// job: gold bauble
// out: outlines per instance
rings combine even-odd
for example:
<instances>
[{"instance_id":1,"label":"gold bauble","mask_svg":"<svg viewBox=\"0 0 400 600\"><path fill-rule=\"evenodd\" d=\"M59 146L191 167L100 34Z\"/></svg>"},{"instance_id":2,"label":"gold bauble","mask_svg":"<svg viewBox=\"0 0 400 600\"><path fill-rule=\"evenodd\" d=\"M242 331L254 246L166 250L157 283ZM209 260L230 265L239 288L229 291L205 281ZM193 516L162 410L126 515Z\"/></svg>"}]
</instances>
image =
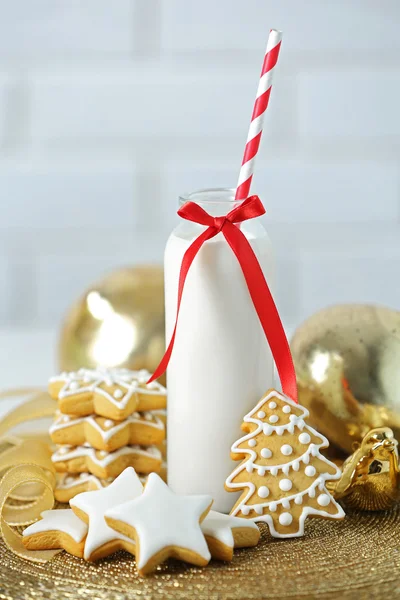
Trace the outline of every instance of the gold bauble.
<instances>
[{"instance_id":1,"label":"gold bauble","mask_svg":"<svg viewBox=\"0 0 400 600\"><path fill-rule=\"evenodd\" d=\"M342 467L342 475L339 481L328 482L327 486L334 495L335 499L339 500L345 505L355 509L373 511L390 509L398 500L400 496L399 489L400 476L398 450L398 443L394 438L392 430L388 428L378 428L368 432L360 444L355 443L356 448L354 453L345 461Z\"/></svg>"},{"instance_id":2,"label":"gold bauble","mask_svg":"<svg viewBox=\"0 0 400 600\"><path fill-rule=\"evenodd\" d=\"M118 270L107 275L101 280L90 286L68 311L61 332L59 344L59 365L61 370L71 371L84 367L104 366L109 367L124 367L134 369L147 369L153 373L162 357L165 347L165 334L163 269L158 266L137 266Z\"/></svg>"},{"instance_id":3,"label":"gold bauble","mask_svg":"<svg viewBox=\"0 0 400 600\"><path fill-rule=\"evenodd\" d=\"M353 452L353 441L360 442L370 430L379 427L391 427L396 438L400 439L400 312L388 308L365 305L342 305L328 308L314 315L298 328L293 338L291 345L298 380L299 402L310 410L310 421L320 431L325 434L332 443L348 453Z\"/></svg>"}]
</instances>

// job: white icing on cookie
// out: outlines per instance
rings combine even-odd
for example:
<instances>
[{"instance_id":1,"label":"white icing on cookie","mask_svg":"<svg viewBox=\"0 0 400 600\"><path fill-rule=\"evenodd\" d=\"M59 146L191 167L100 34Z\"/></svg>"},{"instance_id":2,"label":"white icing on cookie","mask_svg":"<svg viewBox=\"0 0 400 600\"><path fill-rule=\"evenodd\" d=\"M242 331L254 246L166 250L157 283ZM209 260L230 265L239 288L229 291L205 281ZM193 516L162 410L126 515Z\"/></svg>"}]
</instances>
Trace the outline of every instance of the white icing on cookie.
<instances>
[{"instance_id":1,"label":"white icing on cookie","mask_svg":"<svg viewBox=\"0 0 400 600\"><path fill-rule=\"evenodd\" d=\"M305 468L305 472L306 476L312 477L316 474L316 470L314 466L310 465L309 465Z\"/></svg>"},{"instance_id":2,"label":"white icing on cookie","mask_svg":"<svg viewBox=\"0 0 400 600\"><path fill-rule=\"evenodd\" d=\"M159 382L145 383L152 376L147 370L133 371L126 369L113 368L109 369L99 367L95 369L81 369L77 372L63 373L50 379L50 383L57 382L61 382L64 384L59 393L59 399L83 393L91 392L95 392L102 395L111 403L120 408L125 408L133 395L138 393L148 395L167 395L166 389ZM118 386L118 390L111 392L99 386L111 387Z\"/></svg>"},{"instance_id":3,"label":"white icing on cookie","mask_svg":"<svg viewBox=\"0 0 400 600\"><path fill-rule=\"evenodd\" d=\"M263 458L270 458L272 455L272 451L270 449L266 448L262 448L260 453Z\"/></svg>"},{"instance_id":4,"label":"white icing on cookie","mask_svg":"<svg viewBox=\"0 0 400 600\"><path fill-rule=\"evenodd\" d=\"M86 539L84 553L84 557L87 561L94 551L114 539L128 541L131 545L133 541L118 533L109 527L104 518L105 512L117 505L142 495L143 487L134 469L130 467L123 471L109 486L97 491L90 491L79 494L70 501L70 505L82 511L88 516L89 522L88 534Z\"/></svg>"},{"instance_id":5,"label":"white icing on cookie","mask_svg":"<svg viewBox=\"0 0 400 600\"><path fill-rule=\"evenodd\" d=\"M49 429L50 435L58 430L73 427L80 423L86 423L98 431L104 441L107 442L120 431L134 423L139 423L144 427L149 427L164 430L165 428L164 424L158 416L152 415L146 418L136 411L134 414L119 422L115 422L109 419L104 420L104 430L96 420L96 415L92 415L84 417L71 418L66 422L64 422L63 417L59 416L52 424ZM149 410L146 414L152 414Z\"/></svg>"},{"instance_id":6,"label":"white icing on cookie","mask_svg":"<svg viewBox=\"0 0 400 600\"><path fill-rule=\"evenodd\" d=\"M83 540L87 533L88 528L86 524L74 514L71 509L61 509L57 510L46 510L41 513L41 519L28 527L23 532L23 538L34 534L43 533L51 531L58 531L69 535L76 543L80 543Z\"/></svg>"},{"instance_id":7,"label":"white icing on cookie","mask_svg":"<svg viewBox=\"0 0 400 600\"><path fill-rule=\"evenodd\" d=\"M286 512L282 513L281 513L279 517L279 523L284 526L289 526L292 522L293 519L291 514Z\"/></svg>"},{"instance_id":8,"label":"white icing on cookie","mask_svg":"<svg viewBox=\"0 0 400 600\"><path fill-rule=\"evenodd\" d=\"M255 523L251 521L246 521L238 517L234 517L211 510L201 524L201 528L204 535L207 535L219 541L230 548L234 548L234 541L232 529L239 528L245 528L254 529L255 526L258 529ZM247 526L251 524L251 528Z\"/></svg>"},{"instance_id":9,"label":"white icing on cookie","mask_svg":"<svg viewBox=\"0 0 400 600\"><path fill-rule=\"evenodd\" d=\"M139 543L139 551L136 557L138 568L142 569L154 555L163 549L174 546L186 549L199 555L208 561L211 557L209 550L199 523L201 516L212 503L212 497L203 495L199 496L194 495L184 496L179 496L173 493L157 474L151 473L148 478L143 494L134 500L119 505L106 511L105 516L123 522L135 529Z\"/></svg>"},{"instance_id":10,"label":"white icing on cookie","mask_svg":"<svg viewBox=\"0 0 400 600\"><path fill-rule=\"evenodd\" d=\"M331 500L329 495L327 494L322 494L318 496L317 501L320 506L325 507L329 505Z\"/></svg>"},{"instance_id":11,"label":"white icing on cookie","mask_svg":"<svg viewBox=\"0 0 400 600\"><path fill-rule=\"evenodd\" d=\"M283 444L280 450L283 455L288 456L292 454L293 450L292 446L291 446L288 444Z\"/></svg>"},{"instance_id":12,"label":"white icing on cookie","mask_svg":"<svg viewBox=\"0 0 400 600\"><path fill-rule=\"evenodd\" d=\"M258 490L258 496L263 499L268 497L269 495L269 490L267 486L261 486Z\"/></svg>"},{"instance_id":13,"label":"white icing on cookie","mask_svg":"<svg viewBox=\"0 0 400 600\"><path fill-rule=\"evenodd\" d=\"M67 461L76 458L83 457L87 457L100 466L104 467L112 463L119 457L123 455L141 455L160 460L162 460L162 456L160 450L154 446L145 447L137 445L131 445L122 447L112 452L99 451L89 446L78 446L70 448L60 447L53 454L51 458L53 463Z\"/></svg>"},{"instance_id":14,"label":"white icing on cookie","mask_svg":"<svg viewBox=\"0 0 400 600\"><path fill-rule=\"evenodd\" d=\"M281 490L286 492L291 490L293 485L290 479L282 479L279 483L279 487Z\"/></svg>"}]
</instances>

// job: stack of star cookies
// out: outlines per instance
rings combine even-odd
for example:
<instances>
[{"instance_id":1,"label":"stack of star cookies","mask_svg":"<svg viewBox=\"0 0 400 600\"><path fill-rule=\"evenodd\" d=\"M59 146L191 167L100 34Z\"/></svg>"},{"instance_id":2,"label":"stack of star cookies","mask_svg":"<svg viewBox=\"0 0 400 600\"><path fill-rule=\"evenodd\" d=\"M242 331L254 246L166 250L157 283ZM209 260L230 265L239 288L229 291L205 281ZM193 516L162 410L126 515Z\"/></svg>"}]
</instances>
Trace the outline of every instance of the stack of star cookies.
<instances>
[{"instance_id":1,"label":"stack of star cookies","mask_svg":"<svg viewBox=\"0 0 400 600\"><path fill-rule=\"evenodd\" d=\"M56 447L52 460L58 475L55 495L58 502L67 502L77 494L106 487L127 467L133 467L144 482L149 472L156 472L166 479L166 468L165 457L166 389L157 382L147 383L151 374L145 370L109 369L81 369L76 372L64 373L51 379L49 383L49 393L59 403L55 419L50 428L50 436Z\"/></svg>"}]
</instances>

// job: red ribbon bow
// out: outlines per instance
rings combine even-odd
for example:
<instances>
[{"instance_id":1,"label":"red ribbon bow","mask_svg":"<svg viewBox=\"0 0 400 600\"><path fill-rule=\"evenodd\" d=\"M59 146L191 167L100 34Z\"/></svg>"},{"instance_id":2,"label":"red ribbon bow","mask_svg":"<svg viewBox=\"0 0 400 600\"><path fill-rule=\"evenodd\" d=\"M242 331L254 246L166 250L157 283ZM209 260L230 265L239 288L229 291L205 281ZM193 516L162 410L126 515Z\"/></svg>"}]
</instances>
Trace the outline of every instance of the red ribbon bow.
<instances>
[{"instance_id":1,"label":"red ribbon bow","mask_svg":"<svg viewBox=\"0 0 400 600\"><path fill-rule=\"evenodd\" d=\"M265 211L264 206L258 196L252 195L225 216L213 217L197 204L192 202L187 202L177 211L180 217L207 227L207 229L197 237L186 251L183 257L180 271L176 320L174 330L168 347L161 361L149 382L158 378L166 371L173 349L176 333L181 301L187 274L194 259L204 243L221 232L235 254L240 265L254 306L271 349L281 382L283 392L297 403L297 389L295 371L288 342L276 307L263 273L253 249L244 234L235 224L263 215Z\"/></svg>"}]
</instances>

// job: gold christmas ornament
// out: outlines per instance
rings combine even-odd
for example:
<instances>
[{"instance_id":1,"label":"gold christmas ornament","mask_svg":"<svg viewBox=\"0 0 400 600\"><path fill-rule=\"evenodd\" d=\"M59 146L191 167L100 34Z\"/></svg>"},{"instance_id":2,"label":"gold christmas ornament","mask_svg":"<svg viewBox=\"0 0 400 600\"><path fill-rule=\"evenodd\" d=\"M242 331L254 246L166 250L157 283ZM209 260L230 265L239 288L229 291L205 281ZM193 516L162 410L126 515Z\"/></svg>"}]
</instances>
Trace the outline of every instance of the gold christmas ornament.
<instances>
[{"instance_id":1,"label":"gold christmas ornament","mask_svg":"<svg viewBox=\"0 0 400 600\"><path fill-rule=\"evenodd\" d=\"M353 452L353 441L360 442L370 430L379 427L391 427L396 438L400 437L400 312L388 308L364 305L343 305L328 308L314 315L298 328L293 338L291 345L298 380L299 402L310 410L310 421L313 426L327 436L331 443L348 453Z\"/></svg>"},{"instance_id":2,"label":"gold christmas ornament","mask_svg":"<svg viewBox=\"0 0 400 600\"><path fill-rule=\"evenodd\" d=\"M369 432L355 451L344 463L342 467L342 475L339 481L328 482L335 499L340 500L347 506L358 509L372 511L390 509L400 496L399 487L400 477L398 450L398 443L394 438L392 430L388 428L378 428Z\"/></svg>"},{"instance_id":3,"label":"gold christmas ornament","mask_svg":"<svg viewBox=\"0 0 400 600\"><path fill-rule=\"evenodd\" d=\"M118 270L109 274L99 281L91 285L69 310L62 328L59 344L59 365L61 370L72 371L85 367L103 366L108 367L124 367L132 369L146 369L153 372L161 359L165 348L164 289L162 268L158 266L137 266Z\"/></svg>"}]
</instances>

